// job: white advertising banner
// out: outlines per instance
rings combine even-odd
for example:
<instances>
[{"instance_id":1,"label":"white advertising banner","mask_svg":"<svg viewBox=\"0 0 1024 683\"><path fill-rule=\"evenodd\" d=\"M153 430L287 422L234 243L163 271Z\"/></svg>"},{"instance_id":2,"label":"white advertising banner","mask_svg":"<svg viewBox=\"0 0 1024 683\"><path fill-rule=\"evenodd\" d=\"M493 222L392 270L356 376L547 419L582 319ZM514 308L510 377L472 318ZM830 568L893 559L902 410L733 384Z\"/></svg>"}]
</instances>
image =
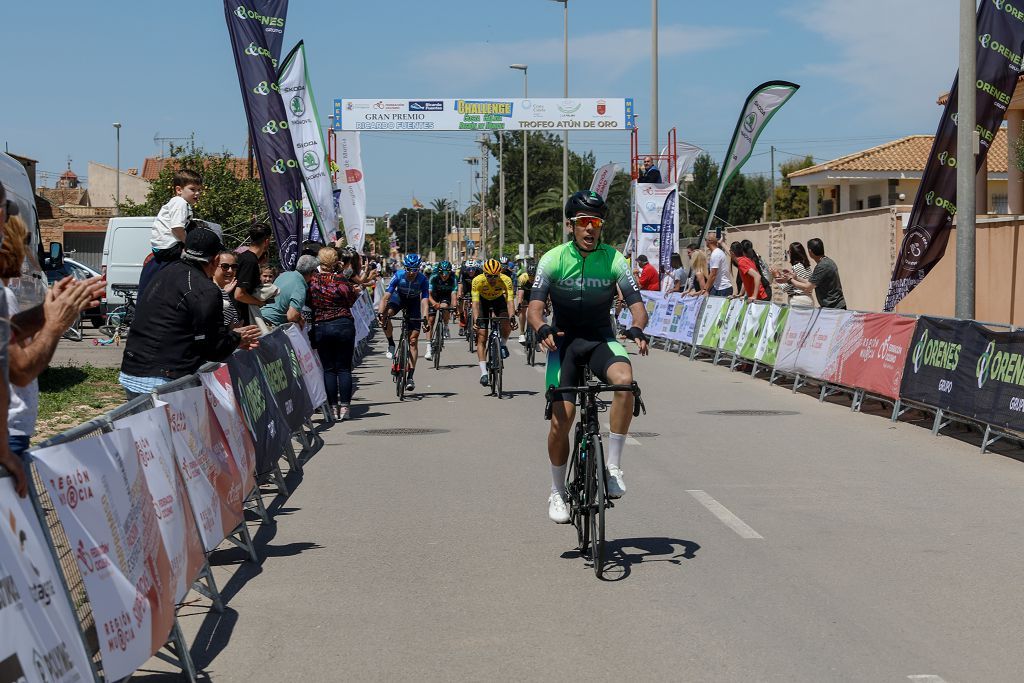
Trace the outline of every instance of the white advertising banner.
<instances>
[{"instance_id":1,"label":"white advertising banner","mask_svg":"<svg viewBox=\"0 0 1024 683\"><path fill-rule=\"evenodd\" d=\"M199 527L205 550L212 551L242 522L242 497L240 475L221 438L215 439L211 427L210 412L203 387L194 387L162 395L171 427L173 446Z\"/></svg>"},{"instance_id":2,"label":"white advertising banner","mask_svg":"<svg viewBox=\"0 0 1024 683\"><path fill-rule=\"evenodd\" d=\"M602 199L607 199L609 190L618 169L618 164L614 162L603 165L596 170L590 189L602 197Z\"/></svg>"},{"instance_id":3,"label":"white advertising banner","mask_svg":"<svg viewBox=\"0 0 1024 683\"><path fill-rule=\"evenodd\" d=\"M724 347L729 336L740 322L741 317L744 307L744 300L740 298L729 299L728 311L722 327L720 333L718 348Z\"/></svg>"},{"instance_id":4,"label":"white advertising banner","mask_svg":"<svg viewBox=\"0 0 1024 683\"><path fill-rule=\"evenodd\" d=\"M670 306L666 312L668 319L663 329L663 336L670 340L679 341L683 341L682 330L683 317L688 301L691 297L685 297L677 294L672 297Z\"/></svg>"},{"instance_id":5,"label":"white advertising banner","mask_svg":"<svg viewBox=\"0 0 1024 683\"><path fill-rule=\"evenodd\" d=\"M821 309L808 307L790 307L789 312L779 345L774 366L776 370L793 374L797 372L798 357L805 338L813 325L817 313Z\"/></svg>"},{"instance_id":6,"label":"white advertising banner","mask_svg":"<svg viewBox=\"0 0 1024 683\"><path fill-rule=\"evenodd\" d=\"M352 309L356 330L356 342L360 341L368 336L370 328L374 315L373 308L369 300L368 296L365 292L357 300Z\"/></svg>"},{"instance_id":7,"label":"white advertising banner","mask_svg":"<svg viewBox=\"0 0 1024 683\"><path fill-rule=\"evenodd\" d=\"M316 355L313 351L305 334L295 326L291 325L283 329L298 359L303 374L304 382L311 406L318 407L327 402L327 397L324 382L323 372L316 359Z\"/></svg>"},{"instance_id":8,"label":"white advertising banner","mask_svg":"<svg viewBox=\"0 0 1024 683\"><path fill-rule=\"evenodd\" d=\"M304 44L301 40L286 58L279 72L278 87L288 115L288 123L295 152L295 158L301 167L304 189L303 209L304 213L308 203L314 213L324 241L330 239L337 228L337 219L334 205L332 180L327 151L320 127L318 116L306 66ZM285 160L278 160L271 171L285 173ZM304 215L304 237L311 239L308 226Z\"/></svg>"},{"instance_id":9,"label":"white advertising banner","mask_svg":"<svg viewBox=\"0 0 1024 683\"><path fill-rule=\"evenodd\" d=\"M703 306L705 297L685 297L683 315L680 323L679 340L692 345L694 341L696 331L697 321Z\"/></svg>"},{"instance_id":10,"label":"white advertising banner","mask_svg":"<svg viewBox=\"0 0 1024 683\"><path fill-rule=\"evenodd\" d=\"M655 309L652 319L649 323L648 328L651 331L646 333L650 336L666 337L672 321L675 307L679 300L679 293L672 293L670 294L664 294Z\"/></svg>"},{"instance_id":11,"label":"white advertising banner","mask_svg":"<svg viewBox=\"0 0 1024 683\"><path fill-rule=\"evenodd\" d=\"M162 541L154 505L130 431L124 429L34 451L35 464L59 516L80 570L96 623L96 631L107 680L118 680L131 674L165 643L175 619L175 601L170 563Z\"/></svg>"},{"instance_id":12,"label":"white advertising banner","mask_svg":"<svg viewBox=\"0 0 1024 683\"><path fill-rule=\"evenodd\" d=\"M642 291L641 294L644 305L647 312L647 326L643 329L645 335L652 336L655 328L657 316L656 311L663 305L663 298L660 292Z\"/></svg>"},{"instance_id":13,"label":"white advertising banner","mask_svg":"<svg viewBox=\"0 0 1024 683\"><path fill-rule=\"evenodd\" d=\"M339 210L344 226L347 244L361 253L365 239L364 228L366 221L366 199L364 177L361 160L361 145L359 132L340 132L335 135L338 157L336 161L339 168L338 181L338 188L335 194Z\"/></svg>"},{"instance_id":14,"label":"white advertising banner","mask_svg":"<svg viewBox=\"0 0 1024 683\"><path fill-rule=\"evenodd\" d=\"M371 235L375 234L376 230L376 219L368 217L364 219L364 235Z\"/></svg>"},{"instance_id":15,"label":"white advertising banner","mask_svg":"<svg viewBox=\"0 0 1024 683\"><path fill-rule=\"evenodd\" d=\"M560 98L500 99L479 98L465 99L426 98L422 99L343 99L335 99L334 129L345 131L373 130L378 131L459 131L575 130L629 130L634 128L633 98L599 98L565 99Z\"/></svg>"},{"instance_id":16,"label":"white advertising banner","mask_svg":"<svg viewBox=\"0 0 1024 683\"><path fill-rule=\"evenodd\" d=\"M85 683L94 679L75 618L33 507L29 500L17 497L11 477L0 478L0 635L0 680L15 683L47 683L58 681L69 683Z\"/></svg>"},{"instance_id":17,"label":"white advertising banner","mask_svg":"<svg viewBox=\"0 0 1024 683\"><path fill-rule=\"evenodd\" d=\"M247 496L255 486L255 467L256 461L255 448L250 431L244 422L243 412L239 406L231 381L229 368L223 364L212 372L198 374L206 392L207 400L219 426L221 434L226 442L239 473L243 496Z\"/></svg>"},{"instance_id":18,"label":"white advertising banner","mask_svg":"<svg viewBox=\"0 0 1024 683\"><path fill-rule=\"evenodd\" d=\"M850 311L839 309L827 309L821 308L818 312L808 332L805 336L797 357L795 371L803 375L816 378L822 378L828 361L830 345L837 332L851 315Z\"/></svg>"},{"instance_id":19,"label":"white advertising banner","mask_svg":"<svg viewBox=\"0 0 1024 683\"><path fill-rule=\"evenodd\" d=\"M181 603L206 561L203 547L174 455L166 409L160 407L114 421L115 428L128 430L132 435L136 451L152 496L161 534L170 563L174 602Z\"/></svg>"},{"instance_id":20,"label":"white advertising banner","mask_svg":"<svg viewBox=\"0 0 1024 683\"><path fill-rule=\"evenodd\" d=\"M761 326L766 309L769 304L754 301L749 303L743 318L740 324L740 328L736 346L736 353L740 353L752 336L757 334Z\"/></svg>"},{"instance_id":21,"label":"white advertising banner","mask_svg":"<svg viewBox=\"0 0 1024 683\"><path fill-rule=\"evenodd\" d=\"M719 336L723 319L723 313L727 308L729 298L713 296L707 297L695 339L695 344L708 348L717 348Z\"/></svg>"},{"instance_id":22,"label":"white advertising banner","mask_svg":"<svg viewBox=\"0 0 1024 683\"><path fill-rule=\"evenodd\" d=\"M663 212L666 201L676 189L675 183L636 183L633 185L635 196L635 210L633 231L635 235L635 251L637 255L643 254L647 256L652 265L660 264L661 260L661 239ZM676 216L675 233L678 234L678 212L674 212Z\"/></svg>"}]
</instances>

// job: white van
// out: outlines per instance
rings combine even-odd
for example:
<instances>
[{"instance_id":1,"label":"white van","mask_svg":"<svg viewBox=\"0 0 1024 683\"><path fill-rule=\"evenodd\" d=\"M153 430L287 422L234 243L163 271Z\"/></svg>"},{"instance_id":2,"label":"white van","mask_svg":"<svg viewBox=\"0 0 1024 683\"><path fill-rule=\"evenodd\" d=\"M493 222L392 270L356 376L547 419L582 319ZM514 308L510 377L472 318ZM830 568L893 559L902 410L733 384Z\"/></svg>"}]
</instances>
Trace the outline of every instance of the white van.
<instances>
[{"instance_id":1,"label":"white van","mask_svg":"<svg viewBox=\"0 0 1024 683\"><path fill-rule=\"evenodd\" d=\"M116 217L109 219L104 241L102 260L102 273L107 277L106 300L108 310L125 303L123 297L114 293L113 288L120 285L126 285L137 289L142 269L143 263L152 250L150 243L151 231L155 217Z\"/></svg>"},{"instance_id":2,"label":"white van","mask_svg":"<svg viewBox=\"0 0 1024 683\"><path fill-rule=\"evenodd\" d=\"M7 199L18 206L20 217L27 227L29 247L23 267L21 280L12 285L16 291L23 310L30 306L42 303L41 295L45 295L45 283L39 263L42 259L42 247L35 201L27 171L21 163L5 153L0 152L0 180L3 184Z\"/></svg>"}]
</instances>

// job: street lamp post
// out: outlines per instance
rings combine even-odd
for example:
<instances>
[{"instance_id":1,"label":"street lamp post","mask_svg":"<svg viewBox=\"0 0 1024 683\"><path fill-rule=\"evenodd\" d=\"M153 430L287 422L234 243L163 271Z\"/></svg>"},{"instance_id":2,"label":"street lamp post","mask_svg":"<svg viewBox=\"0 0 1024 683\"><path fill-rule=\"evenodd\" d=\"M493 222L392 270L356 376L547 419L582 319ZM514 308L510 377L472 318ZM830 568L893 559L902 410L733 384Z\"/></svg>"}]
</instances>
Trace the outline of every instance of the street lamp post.
<instances>
[{"instance_id":1,"label":"street lamp post","mask_svg":"<svg viewBox=\"0 0 1024 683\"><path fill-rule=\"evenodd\" d=\"M563 4L563 80L564 84L563 93L563 98L568 98L568 0L552 0ZM567 128L563 133L563 207L568 201L568 186L569 136ZM568 240L568 235L563 226L563 242Z\"/></svg>"},{"instance_id":2,"label":"street lamp post","mask_svg":"<svg viewBox=\"0 0 1024 683\"><path fill-rule=\"evenodd\" d=\"M120 137L120 129L122 124L119 121L112 124L115 130L116 140L116 167L115 190L115 215L120 215L119 206L120 208L120 168L119 159Z\"/></svg>"},{"instance_id":3,"label":"street lamp post","mask_svg":"<svg viewBox=\"0 0 1024 683\"><path fill-rule=\"evenodd\" d=\"M651 143L650 154L655 155L659 154L658 125L658 96L659 92L658 61L658 0L652 0L651 57L652 62L651 73L651 89L652 93L651 108Z\"/></svg>"},{"instance_id":4,"label":"street lamp post","mask_svg":"<svg viewBox=\"0 0 1024 683\"><path fill-rule=\"evenodd\" d=\"M480 162L479 157L465 157L464 160L469 165L470 171L470 182L468 188L469 194L469 198L467 202L466 219L468 223L468 227L466 230L467 241L471 235L472 223L469 219L469 207L471 204L473 192L475 173L474 166ZM470 254L467 246L467 256Z\"/></svg>"},{"instance_id":5,"label":"street lamp post","mask_svg":"<svg viewBox=\"0 0 1024 683\"><path fill-rule=\"evenodd\" d=\"M524 250L528 250L529 239L528 232L528 170L527 141L528 143L527 131L524 129L522 133L523 143L523 214L522 218L523 228L523 238ZM524 64L511 64L510 68L523 71L524 80L524 100L528 99L528 65Z\"/></svg>"}]
</instances>

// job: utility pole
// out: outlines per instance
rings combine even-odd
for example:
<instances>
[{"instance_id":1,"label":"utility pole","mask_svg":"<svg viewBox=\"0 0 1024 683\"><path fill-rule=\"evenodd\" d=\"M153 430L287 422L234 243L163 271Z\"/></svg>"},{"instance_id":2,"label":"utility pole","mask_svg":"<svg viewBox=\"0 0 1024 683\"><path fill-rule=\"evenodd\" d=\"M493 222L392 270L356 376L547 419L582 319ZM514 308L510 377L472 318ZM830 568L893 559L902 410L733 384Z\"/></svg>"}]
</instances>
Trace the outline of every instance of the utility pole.
<instances>
[{"instance_id":1,"label":"utility pole","mask_svg":"<svg viewBox=\"0 0 1024 683\"><path fill-rule=\"evenodd\" d=\"M564 98L568 99L568 0L562 0L564 7L563 36L563 49L564 55L563 78L564 82L563 93ZM563 132L563 208L568 202L568 177L569 155L569 134L567 128ZM568 234L562 222L563 243L568 241Z\"/></svg>"},{"instance_id":2,"label":"utility pole","mask_svg":"<svg viewBox=\"0 0 1024 683\"><path fill-rule=\"evenodd\" d=\"M416 227L416 253L422 257L420 237L420 226L421 212L418 208L416 211L417 218Z\"/></svg>"},{"instance_id":3,"label":"utility pole","mask_svg":"<svg viewBox=\"0 0 1024 683\"><path fill-rule=\"evenodd\" d=\"M522 218L524 251L528 249L529 240L528 229L529 220L528 215L528 158L527 149L528 139L527 132L524 128L522 132L523 150L523 213ZM524 78L524 100L528 99L528 65L524 64L512 64L510 68L522 71Z\"/></svg>"},{"instance_id":4,"label":"utility pole","mask_svg":"<svg viewBox=\"0 0 1024 683\"><path fill-rule=\"evenodd\" d=\"M770 221L775 222L775 163L774 159L775 147L771 145L770 150L771 176L770 214Z\"/></svg>"},{"instance_id":5,"label":"utility pole","mask_svg":"<svg viewBox=\"0 0 1024 683\"><path fill-rule=\"evenodd\" d=\"M659 92L658 59L658 0L652 0L651 48L651 144L650 151L651 155L659 155L659 150L658 125L659 127L658 114L659 103L658 96Z\"/></svg>"},{"instance_id":6,"label":"utility pole","mask_svg":"<svg viewBox=\"0 0 1024 683\"><path fill-rule=\"evenodd\" d=\"M956 223L957 227L955 316L961 319L975 319L976 210L976 167L975 154L979 143L976 128L976 89L975 85L976 63L976 0L960 0L959 53L956 189Z\"/></svg>"},{"instance_id":7,"label":"utility pole","mask_svg":"<svg viewBox=\"0 0 1024 683\"><path fill-rule=\"evenodd\" d=\"M497 135L499 139L499 255L504 254L505 232L505 190L503 154L503 133L499 131Z\"/></svg>"},{"instance_id":8,"label":"utility pole","mask_svg":"<svg viewBox=\"0 0 1024 683\"><path fill-rule=\"evenodd\" d=\"M488 257L487 242L488 235L486 194L489 184L489 153L486 147L486 133L480 135L481 155L480 159L481 169L480 196L481 220L481 253L484 258Z\"/></svg>"}]
</instances>

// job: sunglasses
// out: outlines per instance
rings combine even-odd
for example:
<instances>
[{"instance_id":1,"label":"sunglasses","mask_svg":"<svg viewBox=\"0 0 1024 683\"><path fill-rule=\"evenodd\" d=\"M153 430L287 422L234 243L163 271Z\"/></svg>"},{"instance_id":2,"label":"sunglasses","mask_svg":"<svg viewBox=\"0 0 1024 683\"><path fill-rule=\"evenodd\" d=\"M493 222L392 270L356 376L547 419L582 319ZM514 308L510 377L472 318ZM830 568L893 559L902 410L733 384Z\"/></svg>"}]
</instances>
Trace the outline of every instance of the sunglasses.
<instances>
[{"instance_id":1,"label":"sunglasses","mask_svg":"<svg viewBox=\"0 0 1024 683\"><path fill-rule=\"evenodd\" d=\"M237 264L219 264L219 267L223 270L237 270L238 267Z\"/></svg>"},{"instance_id":2,"label":"sunglasses","mask_svg":"<svg viewBox=\"0 0 1024 683\"><path fill-rule=\"evenodd\" d=\"M603 219L591 216L583 216L579 217L574 217L572 220L575 226L587 228L588 227L601 228L603 224Z\"/></svg>"}]
</instances>

